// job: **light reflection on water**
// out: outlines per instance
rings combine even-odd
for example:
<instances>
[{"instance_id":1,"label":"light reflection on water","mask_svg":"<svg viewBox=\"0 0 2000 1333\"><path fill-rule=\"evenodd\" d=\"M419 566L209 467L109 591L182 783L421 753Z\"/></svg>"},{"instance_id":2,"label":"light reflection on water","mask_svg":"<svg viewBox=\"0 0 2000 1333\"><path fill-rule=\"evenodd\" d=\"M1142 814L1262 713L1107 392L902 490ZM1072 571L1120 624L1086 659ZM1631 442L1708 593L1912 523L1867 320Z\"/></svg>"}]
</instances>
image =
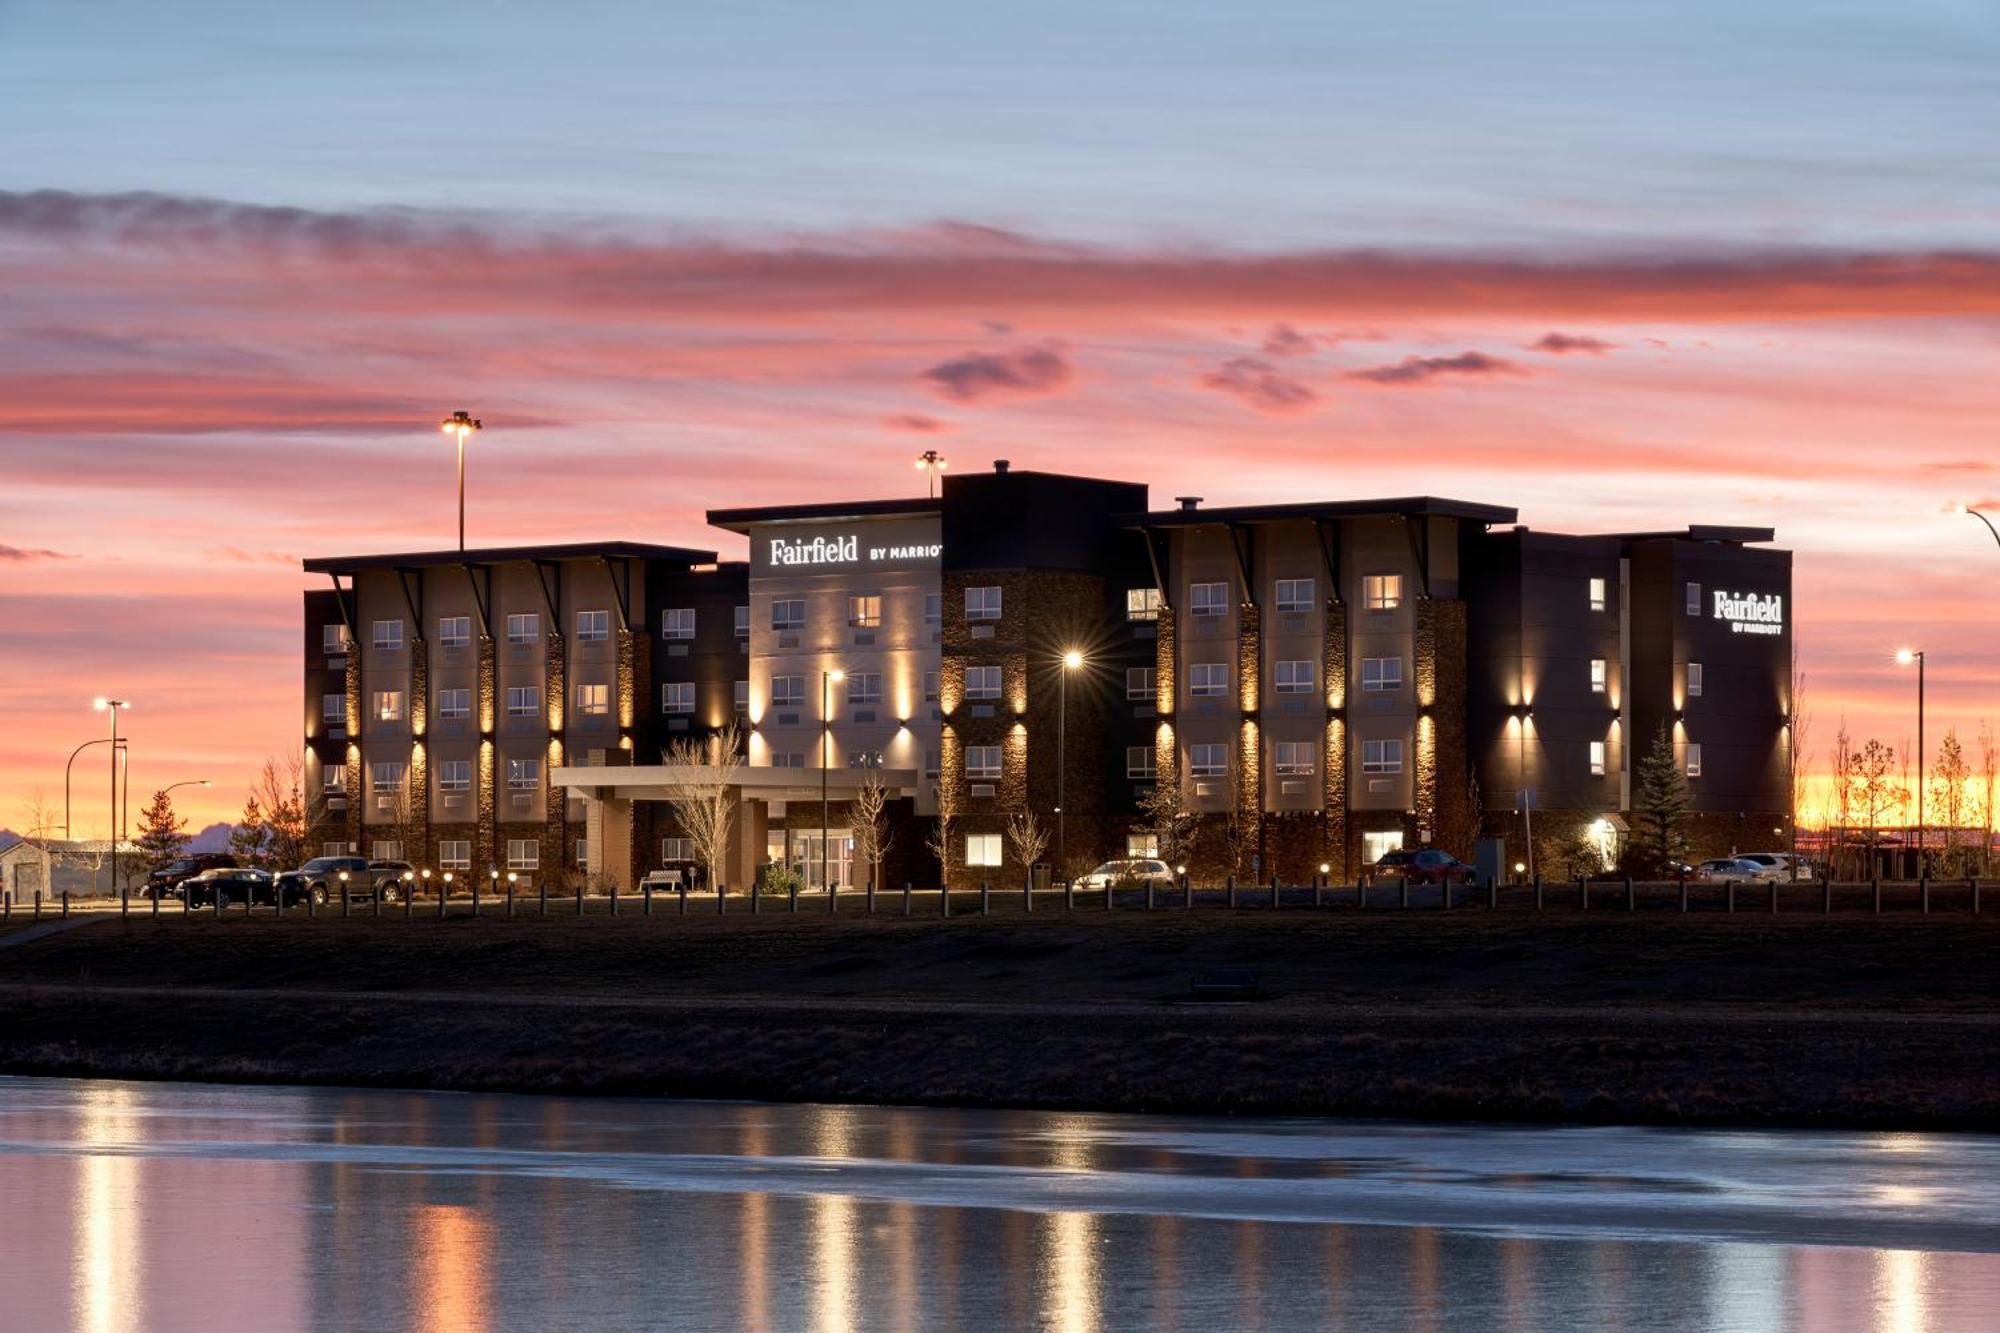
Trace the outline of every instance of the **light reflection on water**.
<instances>
[{"instance_id":1,"label":"light reflection on water","mask_svg":"<svg viewBox=\"0 0 2000 1333\"><path fill-rule=\"evenodd\" d=\"M118 1333L128 1330L421 1330L438 1333L552 1329L798 1330L805 1333L1028 1328L1070 1333L1340 1328L1437 1331L1590 1328L1892 1333L2000 1328L2000 1139L1966 1136L1549 1129L495 1097L0 1079L0 1331Z\"/></svg>"}]
</instances>

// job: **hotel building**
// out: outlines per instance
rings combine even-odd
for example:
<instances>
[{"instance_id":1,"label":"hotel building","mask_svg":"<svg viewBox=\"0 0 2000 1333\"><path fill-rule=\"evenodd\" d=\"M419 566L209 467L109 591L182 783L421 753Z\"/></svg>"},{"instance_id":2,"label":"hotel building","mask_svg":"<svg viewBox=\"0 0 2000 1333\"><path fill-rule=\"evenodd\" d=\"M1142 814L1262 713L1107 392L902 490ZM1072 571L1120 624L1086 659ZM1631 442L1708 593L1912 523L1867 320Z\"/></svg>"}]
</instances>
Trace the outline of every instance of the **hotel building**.
<instances>
[{"instance_id":1,"label":"hotel building","mask_svg":"<svg viewBox=\"0 0 2000 1333\"><path fill-rule=\"evenodd\" d=\"M597 875L629 887L649 870L692 860L665 804L664 748L738 720L747 735L727 882L740 887L770 862L852 885L871 872L853 863L846 802L865 781L889 788L891 845L875 873L883 883L934 883L940 870L926 843L941 814L952 831L945 869L954 883L1013 882L1022 874L1004 832L1009 814L1030 810L1062 839L1043 855L1063 873L1158 847L1146 793L1173 783L1198 829L1185 858L1198 877L1353 877L1387 849L1434 843L1469 859L1480 835L1552 848L1591 838L1609 860L1630 823L1637 761L1663 728L1689 780L1698 855L1781 844L1789 829L1790 559L1765 529L1694 527L1679 531L1560 536L1516 526L1513 508L1424 497L1206 508L1192 496L1154 510L1145 485L1009 469L944 477L938 497L713 510L711 524L748 542L748 561L722 562L715 552L618 542L308 561L333 587L306 594L306 727L309 779L322 794L322 843L468 874Z\"/></svg>"}]
</instances>

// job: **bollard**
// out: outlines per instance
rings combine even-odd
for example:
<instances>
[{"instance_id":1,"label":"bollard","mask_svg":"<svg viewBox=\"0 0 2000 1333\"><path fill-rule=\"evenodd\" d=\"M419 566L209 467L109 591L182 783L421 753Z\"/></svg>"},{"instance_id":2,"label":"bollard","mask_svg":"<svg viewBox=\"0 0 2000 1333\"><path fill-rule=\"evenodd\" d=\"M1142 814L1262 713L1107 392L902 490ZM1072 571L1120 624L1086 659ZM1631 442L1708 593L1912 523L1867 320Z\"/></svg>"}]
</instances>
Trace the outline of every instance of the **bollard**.
<instances>
[{"instance_id":1,"label":"bollard","mask_svg":"<svg viewBox=\"0 0 2000 1333\"><path fill-rule=\"evenodd\" d=\"M792 914L796 914L798 910L798 903L799 883L795 878L789 886L789 910Z\"/></svg>"},{"instance_id":2,"label":"bollard","mask_svg":"<svg viewBox=\"0 0 2000 1333\"><path fill-rule=\"evenodd\" d=\"M1830 915L1832 903L1831 883L1830 876L1822 881L1822 915Z\"/></svg>"},{"instance_id":3,"label":"bollard","mask_svg":"<svg viewBox=\"0 0 2000 1333\"><path fill-rule=\"evenodd\" d=\"M677 886L678 896L678 914L684 917L687 913L687 905L688 885L683 882Z\"/></svg>"},{"instance_id":4,"label":"bollard","mask_svg":"<svg viewBox=\"0 0 2000 1333\"><path fill-rule=\"evenodd\" d=\"M1448 876L1440 881L1441 893L1441 910L1451 910L1452 904L1453 885Z\"/></svg>"},{"instance_id":5,"label":"bollard","mask_svg":"<svg viewBox=\"0 0 2000 1333\"><path fill-rule=\"evenodd\" d=\"M1402 908L1409 908L1409 878L1406 873L1400 880L1400 888L1399 903Z\"/></svg>"},{"instance_id":6,"label":"bollard","mask_svg":"<svg viewBox=\"0 0 2000 1333\"><path fill-rule=\"evenodd\" d=\"M642 880L642 916L650 917L653 912L653 886L650 879Z\"/></svg>"},{"instance_id":7,"label":"bollard","mask_svg":"<svg viewBox=\"0 0 2000 1333\"><path fill-rule=\"evenodd\" d=\"M1769 912L1773 915L1779 914L1778 881L1772 879L1770 883L1769 898Z\"/></svg>"},{"instance_id":8,"label":"bollard","mask_svg":"<svg viewBox=\"0 0 2000 1333\"><path fill-rule=\"evenodd\" d=\"M829 908L829 914L837 914L838 892L838 884L830 882L827 888Z\"/></svg>"},{"instance_id":9,"label":"bollard","mask_svg":"<svg viewBox=\"0 0 2000 1333\"><path fill-rule=\"evenodd\" d=\"M1579 896L1579 910L1587 911L1589 907L1588 882L1586 876L1578 876L1577 885Z\"/></svg>"},{"instance_id":10,"label":"bollard","mask_svg":"<svg viewBox=\"0 0 2000 1333\"><path fill-rule=\"evenodd\" d=\"M121 896L121 919L129 919L130 895L129 885L123 889Z\"/></svg>"},{"instance_id":11,"label":"bollard","mask_svg":"<svg viewBox=\"0 0 2000 1333\"><path fill-rule=\"evenodd\" d=\"M1315 873L1313 880L1313 907L1319 907L1323 905L1323 889L1325 876Z\"/></svg>"},{"instance_id":12,"label":"bollard","mask_svg":"<svg viewBox=\"0 0 2000 1333\"><path fill-rule=\"evenodd\" d=\"M1030 869L1027 877L1024 881L1024 914L1032 914L1033 906L1032 869Z\"/></svg>"},{"instance_id":13,"label":"bollard","mask_svg":"<svg viewBox=\"0 0 2000 1333\"><path fill-rule=\"evenodd\" d=\"M1921 910L1924 914L1928 914L1930 910L1930 883L1927 874L1920 876L1920 898Z\"/></svg>"},{"instance_id":14,"label":"bollard","mask_svg":"<svg viewBox=\"0 0 2000 1333\"><path fill-rule=\"evenodd\" d=\"M1074 877L1065 880L1064 895L1064 909L1066 913L1073 912L1075 905L1075 890Z\"/></svg>"},{"instance_id":15,"label":"bollard","mask_svg":"<svg viewBox=\"0 0 2000 1333\"><path fill-rule=\"evenodd\" d=\"M753 873L753 878L750 895L752 914L758 916L761 912L761 891L764 880L763 873Z\"/></svg>"},{"instance_id":16,"label":"bollard","mask_svg":"<svg viewBox=\"0 0 2000 1333\"><path fill-rule=\"evenodd\" d=\"M160 902L160 895L156 893L149 894L150 904L150 913L153 918L157 919L159 914Z\"/></svg>"},{"instance_id":17,"label":"bollard","mask_svg":"<svg viewBox=\"0 0 2000 1333\"><path fill-rule=\"evenodd\" d=\"M912 896L913 886L911 882L906 880L904 886L902 898L902 915L907 918L912 915Z\"/></svg>"},{"instance_id":18,"label":"bollard","mask_svg":"<svg viewBox=\"0 0 2000 1333\"><path fill-rule=\"evenodd\" d=\"M609 907L611 916L616 917L619 913L619 896L617 886L615 882L609 886Z\"/></svg>"},{"instance_id":19,"label":"bollard","mask_svg":"<svg viewBox=\"0 0 2000 1333\"><path fill-rule=\"evenodd\" d=\"M717 910L718 917L726 914L726 883L719 882L716 890Z\"/></svg>"},{"instance_id":20,"label":"bollard","mask_svg":"<svg viewBox=\"0 0 2000 1333\"><path fill-rule=\"evenodd\" d=\"M378 920L381 915L381 904L384 891L382 886L378 883L371 898L371 915Z\"/></svg>"},{"instance_id":21,"label":"bollard","mask_svg":"<svg viewBox=\"0 0 2000 1333\"><path fill-rule=\"evenodd\" d=\"M1355 888L1357 909L1364 909L1368 906L1367 897L1367 882L1365 876L1358 876Z\"/></svg>"},{"instance_id":22,"label":"bollard","mask_svg":"<svg viewBox=\"0 0 2000 1333\"><path fill-rule=\"evenodd\" d=\"M545 918L548 914L548 888L545 880L537 883L537 893L539 914Z\"/></svg>"},{"instance_id":23,"label":"bollard","mask_svg":"<svg viewBox=\"0 0 2000 1333\"><path fill-rule=\"evenodd\" d=\"M305 889L305 896L309 920L316 919L317 896L308 885Z\"/></svg>"},{"instance_id":24,"label":"bollard","mask_svg":"<svg viewBox=\"0 0 2000 1333\"><path fill-rule=\"evenodd\" d=\"M1980 883L1976 877L1968 877L1968 886L1972 907L1972 913L1977 916L1980 910Z\"/></svg>"},{"instance_id":25,"label":"bollard","mask_svg":"<svg viewBox=\"0 0 2000 1333\"><path fill-rule=\"evenodd\" d=\"M865 893L865 911L867 915L873 915L875 911L876 879L872 872Z\"/></svg>"},{"instance_id":26,"label":"bollard","mask_svg":"<svg viewBox=\"0 0 2000 1333\"><path fill-rule=\"evenodd\" d=\"M982 916L988 915L990 908L990 885L988 881L982 880L980 887L980 912Z\"/></svg>"},{"instance_id":27,"label":"bollard","mask_svg":"<svg viewBox=\"0 0 2000 1333\"><path fill-rule=\"evenodd\" d=\"M11 921L12 904L13 904L12 890L0 890L0 922Z\"/></svg>"},{"instance_id":28,"label":"bollard","mask_svg":"<svg viewBox=\"0 0 2000 1333\"><path fill-rule=\"evenodd\" d=\"M1280 904L1280 884L1278 875L1272 874L1270 885L1270 907L1276 909Z\"/></svg>"},{"instance_id":29,"label":"bollard","mask_svg":"<svg viewBox=\"0 0 2000 1333\"><path fill-rule=\"evenodd\" d=\"M1679 911L1684 915L1688 910L1688 884L1684 875L1679 877Z\"/></svg>"},{"instance_id":30,"label":"bollard","mask_svg":"<svg viewBox=\"0 0 2000 1333\"><path fill-rule=\"evenodd\" d=\"M1636 910L1636 897L1634 881L1630 876L1625 879L1626 904L1628 912Z\"/></svg>"},{"instance_id":31,"label":"bollard","mask_svg":"<svg viewBox=\"0 0 2000 1333\"><path fill-rule=\"evenodd\" d=\"M449 886L440 883L436 906L436 916L440 921L446 917L449 892Z\"/></svg>"},{"instance_id":32,"label":"bollard","mask_svg":"<svg viewBox=\"0 0 2000 1333\"><path fill-rule=\"evenodd\" d=\"M42 890L35 890L33 918L36 922L40 920L42 912Z\"/></svg>"},{"instance_id":33,"label":"bollard","mask_svg":"<svg viewBox=\"0 0 2000 1333\"><path fill-rule=\"evenodd\" d=\"M1489 876L1487 885L1488 891L1488 902L1489 910L1498 910L1498 897L1497 876Z\"/></svg>"},{"instance_id":34,"label":"bollard","mask_svg":"<svg viewBox=\"0 0 2000 1333\"><path fill-rule=\"evenodd\" d=\"M1736 881L1730 879L1726 884L1727 912L1733 914L1735 911Z\"/></svg>"},{"instance_id":35,"label":"bollard","mask_svg":"<svg viewBox=\"0 0 2000 1333\"><path fill-rule=\"evenodd\" d=\"M941 916L948 919L951 915L951 893L948 883L948 872L941 870L940 896Z\"/></svg>"},{"instance_id":36,"label":"bollard","mask_svg":"<svg viewBox=\"0 0 2000 1333\"><path fill-rule=\"evenodd\" d=\"M64 890L61 896L61 915L63 919L68 919L70 912L70 891ZM217 898L219 905L220 897L219 892Z\"/></svg>"},{"instance_id":37,"label":"bollard","mask_svg":"<svg viewBox=\"0 0 2000 1333\"><path fill-rule=\"evenodd\" d=\"M1881 888L1879 875L1871 877L1871 885L1873 904L1873 912L1879 916L1882 909Z\"/></svg>"},{"instance_id":38,"label":"bollard","mask_svg":"<svg viewBox=\"0 0 2000 1333\"><path fill-rule=\"evenodd\" d=\"M1155 882L1149 877L1146 882L1146 890L1145 907L1148 912L1155 910L1156 903Z\"/></svg>"},{"instance_id":39,"label":"bollard","mask_svg":"<svg viewBox=\"0 0 2000 1333\"><path fill-rule=\"evenodd\" d=\"M1238 906L1237 888L1234 873L1230 873L1226 878L1227 898L1227 904L1232 910Z\"/></svg>"},{"instance_id":40,"label":"bollard","mask_svg":"<svg viewBox=\"0 0 2000 1333\"><path fill-rule=\"evenodd\" d=\"M341 915L343 919L349 918L351 911L351 893L347 883L344 879L341 883Z\"/></svg>"},{"instance_id":41,"label":"bollard","mask_svg":"<svg viewBox=\"0 0 2000 1333\"><path fill-rule=\"evenodd\" d=\"M1541 877L1538 872L1533 878L1534 901L1535 909L1538 913L1544 909L1544 887Z\"/></svg>"},{"instance_id":42,"label":"bollard","mask_svg":"<svg viewBox=\"0 0 2000 1333\"><path fill-rule=\"evenodd\" d=\"M585 915L585 888L583 880L580 876L576 882L575 899L576 916L580 918Z\"/></svg>"},{"instance_id":43,"label":"bollard","mask_svg":"<svg viewBox=\"0 0 2000 1333\"><path fill-rule=\"evenodd\" d=\"M477 878L472 878L470 882L471 897L470 904L471 915L476 918L479 914L481 905L480 882Z\"/></svg>"},{"instance_id":44,"label":"bollard","mask_svg":"<svg viewBox=\"0 0 2000 1333\"><path fill-rule=\"evenodd\" d=\"M415 896L413 892L406 892L404 896L404 918L407 922L413 918Z\"/></svg>"},{"instance_id":45,"label":"bollard","mask_svg":"<svg viewBox=\"0 0 2000 1333\"><path fill-rule=\"evenodd\" d=\"M1108 912L1114 909L1114 889L1112 880L1107 877L1105 884L1105 909Z\"/></svg>"}]
</instances>

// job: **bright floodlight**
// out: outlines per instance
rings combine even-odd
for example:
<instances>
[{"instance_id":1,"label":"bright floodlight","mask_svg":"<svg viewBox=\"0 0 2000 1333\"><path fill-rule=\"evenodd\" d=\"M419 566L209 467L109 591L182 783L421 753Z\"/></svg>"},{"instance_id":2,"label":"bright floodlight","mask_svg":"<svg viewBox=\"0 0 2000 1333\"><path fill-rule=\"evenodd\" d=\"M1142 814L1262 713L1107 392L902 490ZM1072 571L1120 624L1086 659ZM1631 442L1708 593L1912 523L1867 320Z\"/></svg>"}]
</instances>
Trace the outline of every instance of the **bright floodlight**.
<instances>
[{"instance_id":1,"label":"bright floodlight","mask_svg":"<svg viewBox=\"0 0 2000 1333\"><path fill-rule=\"evenodd\" d=\"M1896 660L1899 665L1907 666L1915 661L1916 653L1908 648L1901 648L1896 654Z\"/></svg>"},{"instance_id":2,"label":"bright floodlight","mask_svg":"<svg viewBox=\"0 0 2000 1333\"><path fill-rule=\"evenodd\" d=\"M104 697L100 696L93 699L92 704L93 709L97 711L102 711L108 707L108 700Z\"/></svg>"},{"instance_id":3,"label":"bright floodlight","mask_svg":"<svg viewBox=\"0 0 2000 1333\"><path fill-rule=\"evenodd\" d=\"M836 682L840 682L844 680L844 671L838 668L834 668L828 674L831 681Z\"/></svg>"},{"instance_id":4,"label":"bright floodlight","mask_svg":"<svg viewBox=\"0 0 2000 1333\"><path fill-rule=\"evenodd\" d=\"M1072 649L1065 652L1062 659L1064 667L1073 670L1082 667L1084 659L1080 651Z\"/></svg>"}]
</instances>

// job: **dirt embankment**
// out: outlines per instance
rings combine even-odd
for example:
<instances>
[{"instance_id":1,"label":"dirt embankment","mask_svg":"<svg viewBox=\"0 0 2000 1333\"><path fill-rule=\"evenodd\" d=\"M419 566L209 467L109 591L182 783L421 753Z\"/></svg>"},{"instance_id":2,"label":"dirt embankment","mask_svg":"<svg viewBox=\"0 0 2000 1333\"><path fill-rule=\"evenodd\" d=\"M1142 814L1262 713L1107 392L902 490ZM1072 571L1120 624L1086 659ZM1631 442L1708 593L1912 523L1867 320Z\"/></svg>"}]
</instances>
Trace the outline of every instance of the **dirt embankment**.
<instances>
[{"instance_id":1,"label":"dirt embankment","mask_svg":"<svg viewBox=\"0 0 2000 1333\"><path fill-rule=\"evenodd\" d=\"M2000 1128L2000 924L1986 921L1438 915L1281 912L959 919L662 916L576 919L106 921L0 952L0 1069L16 1072L675 1095L1228 1112ZM1193 983L1249 977L1258 991L1248 1003L1197 1002Z\"/></svg>"}]
</instances>

